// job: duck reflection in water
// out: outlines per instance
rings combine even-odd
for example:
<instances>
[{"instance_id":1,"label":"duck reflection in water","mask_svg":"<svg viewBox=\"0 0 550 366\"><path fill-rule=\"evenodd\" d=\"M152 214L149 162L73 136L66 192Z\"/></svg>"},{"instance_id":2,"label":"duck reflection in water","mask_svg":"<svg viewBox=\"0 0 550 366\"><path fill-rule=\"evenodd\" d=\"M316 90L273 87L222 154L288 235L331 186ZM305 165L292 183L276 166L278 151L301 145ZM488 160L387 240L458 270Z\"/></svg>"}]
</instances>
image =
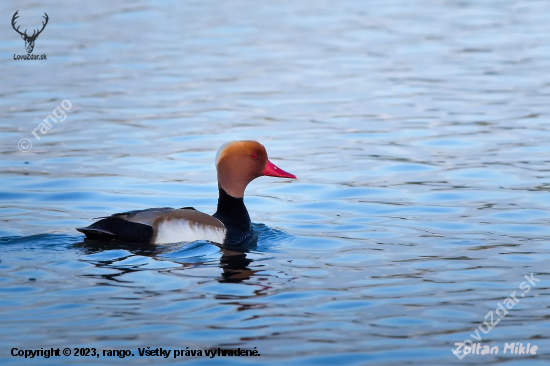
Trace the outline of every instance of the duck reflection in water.
<instances>
[{"instance_id":1,"label":"duck reflection in water","mask_svg":"<svg viewBox=\"0 0 550 366\"><path fill-rule=\"evenodd\" d=\"M126 250L137 256L145 256L164 261L169 260L190 269L199 266L207 266L212 264L210 259L202 261L186 261L187 258L166 258L161 255L171 253L181 248L180 244L159 246L151 244L142 244L138 245L122 242L113 241L109 242L98 240L85 239L81 242L74 244L74 246L84 250L87 255L114 250ZM222 269L221 276L217 281L221 283L238 283L251 278L259 271L250 269L249 265L254 261L246 256L248 253L256 248L257 242L257 235L254 235L248 243L240 246L220 246L216 245L220 250L221 254L219 266ZM140 270L126 266L117 266L117 262L122 259L118 258L113 260L104 260L93 263L97 266L105 268L115 268L121 271L121 273L104 277L111 280L117 281L116 277L123 275L123 274Z\"/></svg>"},{"instance_id":2,"label":"duck reflection in water","mask_svg":"<svg viewBox=\"0 0 550 366\"><path fill-rule=\"evenodd\" d=\"M220 267L224 270L221 274L222 278L218 280L219 282L238 283L249 279L255 275L258 271L251 270L249 267L253 260L247 257L247 253L221 248L222 255L220 261Z\"/></svg>"}]
</instances>

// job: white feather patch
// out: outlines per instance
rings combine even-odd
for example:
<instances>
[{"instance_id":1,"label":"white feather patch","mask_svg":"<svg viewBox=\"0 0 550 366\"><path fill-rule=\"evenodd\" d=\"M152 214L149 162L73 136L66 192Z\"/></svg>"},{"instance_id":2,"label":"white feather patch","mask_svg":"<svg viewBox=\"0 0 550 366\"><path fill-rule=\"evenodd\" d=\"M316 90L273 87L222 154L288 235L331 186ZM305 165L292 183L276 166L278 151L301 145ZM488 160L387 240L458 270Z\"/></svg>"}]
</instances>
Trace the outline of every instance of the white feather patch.
<instances>
[{"instance_id":1,"label":"white feather patch","mask_svg":"<svg viewBox=\"0 0 550 366\"><path fill-rule=\"evenodd\" d=\"M155 244L161 244L183 242L181 241L190 242L201 240L211 241L222 245L226 234L226 229L216 227L197 224L184 219L173 219L161 222L158 227L157 236L155 240Z\"/></svg>"}]
</instances>

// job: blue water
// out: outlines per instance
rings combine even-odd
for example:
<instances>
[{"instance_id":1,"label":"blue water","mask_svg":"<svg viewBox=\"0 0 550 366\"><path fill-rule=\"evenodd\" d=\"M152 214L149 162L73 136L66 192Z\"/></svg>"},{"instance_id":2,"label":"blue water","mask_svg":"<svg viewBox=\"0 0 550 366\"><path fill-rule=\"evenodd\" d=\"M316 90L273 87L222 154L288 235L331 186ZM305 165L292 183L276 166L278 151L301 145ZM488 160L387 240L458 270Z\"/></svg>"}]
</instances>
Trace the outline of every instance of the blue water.
<instances>
[{"instance_id":1,"label":"blue water","mask_svg":"<svg viewBox=\"0 0 550 366\"><path fill-rule=\"evenodd\" d=\"M155 363L201 365L367 365L547 365L550 354L549 294L550 224L549 114L550 5L549 1L269 1L101 1L87 2L2 2L3 26L0 39L0 315L0 364L29 365ZM235 251L205 242L140 247L86 242L74 228L88 225L94 218L120 211L162 206L193 206L207 214L216 211L217 191L214 157L220 145L236 138L262 141L274 163L299 177L297 181L261 177L248 186L245 198L258 238L250 247ZM489 333L480 333L483 345L498 346L499 354L465 356L461 361L452 353L455 343L470 339L487 315L515 291L518 302ZM132 359L67 357L28 359L10 356L11 349L43 348L132 349ZM258 349L259 357L187 357L164 359L137 357L138 347L173 349ZM37 27L46 11L50 22L36 41L34 54L47 54L47 61L13 61L13 54L25 54L24 41L10 28L9 19L17 9L22 27ZM71 101L66 118L37 139L31 132L65 100ZM539 346L535 356L503 353L505 344L515 342ZM519 288L531 272L539 281L526 294ZM29 152L19 151L18 142L25 137L33 144Z\"/></svg>"}]
</instances>

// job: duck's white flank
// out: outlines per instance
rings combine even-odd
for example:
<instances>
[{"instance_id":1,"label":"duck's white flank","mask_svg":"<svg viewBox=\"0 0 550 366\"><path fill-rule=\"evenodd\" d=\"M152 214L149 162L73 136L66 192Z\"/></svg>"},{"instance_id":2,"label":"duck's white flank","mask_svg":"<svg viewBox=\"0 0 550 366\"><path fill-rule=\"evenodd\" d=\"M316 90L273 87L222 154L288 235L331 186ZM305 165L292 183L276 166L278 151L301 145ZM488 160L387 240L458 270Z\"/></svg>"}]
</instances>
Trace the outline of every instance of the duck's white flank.
<instances>
[{"instance_id":1,"label":"duck's white flank","mask_svg":"<svg viewBox=\"0 0 550 366\"><path fill-rule=\"evenodd\" d=\"M181 241L191 242L199 240L204 240L211 241L222 245L226 234L226 229L212 226L203 225L183 219L173 219L171 220L167 220L160 223L157 230L157 235L155 240L155 244L161 244L183 242Z\"/></svg>"}]
</instances>

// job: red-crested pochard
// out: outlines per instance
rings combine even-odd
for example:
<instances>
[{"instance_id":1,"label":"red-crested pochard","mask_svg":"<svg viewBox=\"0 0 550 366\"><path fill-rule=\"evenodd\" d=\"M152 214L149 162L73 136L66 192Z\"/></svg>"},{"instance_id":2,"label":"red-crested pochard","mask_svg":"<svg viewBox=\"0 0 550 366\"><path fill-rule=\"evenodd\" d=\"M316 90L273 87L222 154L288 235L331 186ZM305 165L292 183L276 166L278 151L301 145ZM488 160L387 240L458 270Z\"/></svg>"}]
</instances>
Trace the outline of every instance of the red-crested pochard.
<instances>
[{"instance_id":1,"label":"red-crested pochard","mask_svg":"<svg viewBox=\"0 0 550 366\"><path fill-rule=\"evenodd\" d=\"M264 146L255 141L236 141L224 144L219 150L216 157L216 164L219 192L218 204L216 213L211 216L198 211L191 207L177 209L166 207L132 211L115 214L100 220L85 228L75 229L85 234L87 238L99 240L116 240L133 243L161 244L185 241L207 240L221 244L228 244L232 245L246 243L252 236L252 224L247 210L243 201L244 192L248 184L253 180L261 176L269 176L296 179L294 175L282 170L270 162Z\"/></svg>"}]
</instances>

